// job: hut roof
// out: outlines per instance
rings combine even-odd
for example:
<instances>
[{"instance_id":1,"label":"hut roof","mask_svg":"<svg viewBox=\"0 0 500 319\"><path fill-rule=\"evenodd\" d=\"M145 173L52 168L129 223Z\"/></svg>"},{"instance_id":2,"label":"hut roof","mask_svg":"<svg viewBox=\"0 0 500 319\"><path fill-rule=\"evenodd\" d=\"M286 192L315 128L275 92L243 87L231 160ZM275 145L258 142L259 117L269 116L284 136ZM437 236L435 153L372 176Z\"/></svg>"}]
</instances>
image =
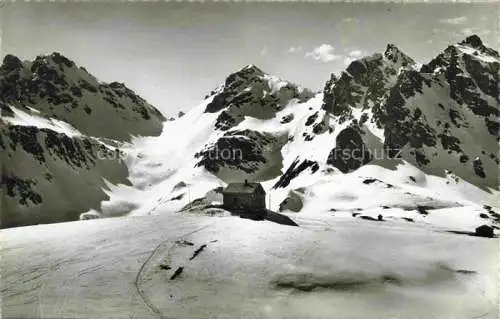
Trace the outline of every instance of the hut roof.
<instances>
[{"instance_id":1,"label":"hut roof","mask_svg":"<svg viewBox=\"0 0 500 319\"><path fill-rule=\"evenodd\" d=\"M262 192L262 193L266 193L265 192L260 183L255 183L251 182L245 183L240 182L238 183L230 183L223 191L224 194L251 194L257 191L258 190Z\"/></svg>"}]
</instances>

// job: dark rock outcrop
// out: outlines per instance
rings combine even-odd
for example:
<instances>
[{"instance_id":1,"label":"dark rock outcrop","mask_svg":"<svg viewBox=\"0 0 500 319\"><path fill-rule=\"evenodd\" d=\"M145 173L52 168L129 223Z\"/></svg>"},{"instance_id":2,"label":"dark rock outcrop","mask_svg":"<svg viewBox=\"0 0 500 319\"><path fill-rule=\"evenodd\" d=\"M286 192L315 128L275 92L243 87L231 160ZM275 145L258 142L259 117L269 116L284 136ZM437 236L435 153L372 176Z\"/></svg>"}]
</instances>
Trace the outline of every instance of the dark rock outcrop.
<instances>
[{"instance_id":1,"label":"dark rock outcrop","mask_svg":"<svg viewBox=\"0 0 500 319\"><path fill-rule=\"evenodd\" d=\"M308 168L310 168L313 174L317 172L319 168L318 162L308 160L306 159L301 162L299 158L296 158L286 171L280 178L273 187L274 189L279 188L283 188L287 187L290 183L292 179L296 178L299 174Z\"/></svg>"},{"instance_id":2,"label":"dark rock outcrop","mask_svg":"<svg viewBox=\"0 0 500 319\"><path fill-rule=\"evenodd\" d=\"M244 179L244 174L255 176L261 174L265 175L269 178L277 176L280 172L282 159L281 148L285 142L279 137L269 133L247 130L240 131L231 131L227 132L213 144L207 146L195 155L199 160L196 166L201 166L210 172L216 174L220 173L221 169L234 173L233 178L240 176Z\"/></svg>"},{"instance_id":3,"label":"dark rock outcrop","mask_svg":"<svg viewBox=\"0 0 500 319\"><path fill-rule=\"evenodd\" d=\"M347 173L355 170L371 161L372 157L371 153L364 143L359 130L354 127L348 127L339 133L336 139L336 146L330 153L327 160L327 164L331 165L337 168L343 173Z\"/></svg>"},{"instance_id":4,"label":"dark rock outcrop","mask_svg":"<svg viewBox=\"0 0 500 319\"><path fill-rule=\"evenodd\" d=\"M476 228L475 231L476 236L491 238L495 237L494 236L494 231L492 227L487 225L483 225Z\"/></svg>"},{"instance_id":5,"label":"dark rock outcrop","mask_svg":"<svg viewBox=\"0 0 500 319\"><path fill-rule=\"evenodd\" d=\"M101 201L108 198L102 188L106 188L103 178L111 182L119 182L127 184L127 169L124 163L119 157L111 158L104 156L105 152L111 151L110 146L102 143L95 139L83 136L70 136L45 128L7 124L0 126L0 170L0 191L3 195L0 201L0 224L1 228L38 224L78 220L81 213L91 209L98 209Z\"/></svg>"}]
</instances>

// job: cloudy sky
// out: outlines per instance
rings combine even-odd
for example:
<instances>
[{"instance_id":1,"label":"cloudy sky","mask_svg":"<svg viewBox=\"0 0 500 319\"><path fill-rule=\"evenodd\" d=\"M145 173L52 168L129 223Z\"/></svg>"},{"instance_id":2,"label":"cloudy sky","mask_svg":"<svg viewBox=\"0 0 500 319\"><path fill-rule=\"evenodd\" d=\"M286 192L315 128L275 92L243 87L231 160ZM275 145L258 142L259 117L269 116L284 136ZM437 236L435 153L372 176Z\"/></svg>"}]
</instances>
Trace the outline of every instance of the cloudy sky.
<instances>
[{"instance_id":1,"label":"cloudy sky","mask_svg":"<svg viewBox=\"0 0 500 319\"><path fill-rule=\"evenodd\" d=\"M176 114L178 110L187 110L200 102L204 95L224 81L227 75L250 63L255 64L267 72L316 90L321 89L331 73L338 73L354 58L383 51L388 43L393 43L420 62L426 62L449 44L460 41L472 33L478 34L489 46L499 50L498 33L499 6L494 4L462 4L318 3L194 3L187 2L155 3L26 3L16 2L4 5L1 16L2 36L1 55L14 54L23 59L32 59L37 55L58 51L86 68L102 81L122 81L168 115Z\"/></svg>"}]
</instances>

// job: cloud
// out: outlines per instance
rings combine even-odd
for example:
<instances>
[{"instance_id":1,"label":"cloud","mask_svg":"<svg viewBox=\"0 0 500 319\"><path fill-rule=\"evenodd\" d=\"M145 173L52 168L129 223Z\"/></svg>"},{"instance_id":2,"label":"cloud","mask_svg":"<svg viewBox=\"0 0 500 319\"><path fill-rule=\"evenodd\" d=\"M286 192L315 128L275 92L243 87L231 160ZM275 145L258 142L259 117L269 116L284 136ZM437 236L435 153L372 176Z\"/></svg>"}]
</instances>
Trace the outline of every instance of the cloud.
<instances>
[{"instance_id":1,"label":"cloud","mask_svg":"<svg viewBox=\"0 0 500 319\"><path fill-rule=\"evenodd\" d=\"M262 56L266 55L268 50L267 47L268 46L264 46L261 51L260 54Z\"/></svg>"},{"instance_id":2,"label":"cloud","mask_svg":"<svg viewBox=\"0 0 500 319\"><path fill-rule=\"evenodd\" d=\"M353 61L362 57L366 53L360 50L356 49L349 52L348 52L347 56L344 57L343 61L346 66L350 64Z\"/></svg>"},{"instance_id":3,"label":"cloud","mask_svg":"<svg viewBox=\"0 0 500 319\"><path fill-rule=\"evenodd\" d=\"M485 36L491 33L491 31L489 30L482 29L478 28L474 27L476 28L465 28L461 30L460 31L461 34L467 36L469 36L473 34L477 34L483 36Z\"/></svg>"},{"instance_id":4,"label":"cloud","mask_svg":"<svg viewBox=\"0 0 500 319\"><path fill-rule=\"evenodd\" d=\"M318 47L314 48L312 51L308 52L305 54L305 58L311 58L315 60L319 60L325 63L332 62L330 61L338 60L341 56L334 54L334 52L335 48L332 46L328 44L323 44Z\"/></svg>"},{"instance_id":5,"label":"cloud","mask_svg":"<svg viewBox=\"0 0 500 319\"><path fill-rule=\"evenodd\" d=\"M343 59L344 65L348 66L349 64L355 60L354 58L350 57L346 57Z\"/></svg>"},{"instance_id":6,"label":"cloud","mask_svg":"<svg viewBox=\"0 0 500 319\"><path fill-rule=\"evenodd\" d=\"M296 53L302 51L303 47L302 49L302 46L297 46L295 47L291 47L285 52L290 53Z\"/></svg>"},{"instance_id":7,"label":"cloud","mask_svg":"<svg viewBox=\"0 0 500 319\"><path fill-rule=\"evenodd\" d=\"M355 58L359 58L363 56L363 51L359 50L353 50L348 53L348 56Z\"/></svg>"},{"instance_id":8,"label":"cloud","mask_svg":"<svg viewBox=\"0 0 500 319\"><path fill-rule=\"evenodd\" d=\"M470 28L464 28L466 29L462 29L461 32L462 34L466 35L470 35L474 33L474 31Z\"/></svg>"},{"instance_id":9,"label":"cloud","mask_svg":"<svg viewBox=\"0 0 500 319\"><path fill-rule=\"evenodd\" d=\"M456 25L465 23L467 21L467 17L463 16L458 17L445 19L441 19L438 21L442 23Z\"/></svg>"}]
</instances>

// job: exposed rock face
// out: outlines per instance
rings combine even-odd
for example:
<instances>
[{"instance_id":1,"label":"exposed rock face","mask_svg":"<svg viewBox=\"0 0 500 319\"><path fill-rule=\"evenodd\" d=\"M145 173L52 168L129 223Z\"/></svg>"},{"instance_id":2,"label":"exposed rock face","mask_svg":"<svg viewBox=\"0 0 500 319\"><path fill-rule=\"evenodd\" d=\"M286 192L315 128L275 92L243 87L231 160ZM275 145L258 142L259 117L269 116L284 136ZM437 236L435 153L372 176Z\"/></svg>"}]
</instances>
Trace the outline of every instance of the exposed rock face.
<instances>
[{"instance_id":1,"label":"exposed rock face","mask_svg":"<svg viewBox=\"0 0 500 319\"><path fill-rule=\"evenodd\" d=\"M361 136L362 132L356 127L348 127L339 133L336 139L336 146L330 153L328 157L327 163L338 168L342 173L347 173L355 170L371 161L372 157L371 153L365 145Z\"/></svg>"},{"instance_id":2,"label":"exposed rock face","mask_svg":"<svg viewBox=\"0 0 500 319\"><path fill-rule=\"evenodd\" d=\"M393 45L388 45L385 54L377 54L354 61L350 63L346 70L342 72L338 80L334 76L326 83L324 93L323 104L323 108L339 118L339 124L353 118L352 113L352 108L358 108L362 109L371 108L378 108L382 101L387 91L394 83L397 77L400 68L411 68L415 65L414 61L403 53Z\"/></svg>"},{"instance_id":3,"label":"exposed rock face","mask_svg":"<svg viewBox=\"0 0 500 319\"><path fill-rule=\"evenodd\" d=\"M233 130L226 133L213 144L207 145L204 150L195 154L195 157L200 159L196 166L202 166L210 172L224 179L225 172L229 172L230 178L237 180L243 180L238 176L253 175L262 176L263 180L276 176L280 173L282 159L280 151L284 143L283 138L267 133L248 130L241 131ZM259 178L254 177L253 179L259 180Z\"/></svg>"},{"instance_id":4,"label":"exposed rock face","mask_svg":"<svg viewBox=\"0 0 500 319\"><path fill-rule=\"evenodd\" d=\"M318 163L306 159L301 162L297 157L295 160L286 171L280 178L272 188L282 188L287 187L290 183L290 181L296 177L305 170L309 168L313 174L317 172L319 168Z\"/></svg>"},{"instance_id":5,"label":"exposed rock face","mask_svg":"<svg viewBox=\"0 0 500 319\"><path fill-rule=\"evenodd\" d=\"M411 70L401 73L395 86L390 90L388 98L384 106L383 111L379 113L379 120L385 128L385 145L386 149L390 150L389 155L406 146L417 150L415 153L415 159L419 165L424 165L428 164L428 160L424 154L417 151L426 146L431 147L436 146L436 133L426 120L422 115L422 111L419 107L411 108L405 107L405 101L419 93L422 94L423 85L429 86L430 82L423 77L416 71Z\"/></svg>"},{"instance_id":6,"label":"exposed rock face","mask_svg":"<svg viewBox=\"0 0 500 319\"><path fill-rule=\"evenodd\" d=\"M404 53L398 48L393 44L388 44L384 53L384 57L389 61L392 62L393 68L397 70L397 69L401 68L412 67L416 65L415 61Z\"/></svg>"},{"instance_id":7,"label":"exposed rock face","mask_svg":"<svg viewBox=\"0 0 500 319\"><path fill-rule=\"evenodd\" d=\"M114 150L94 139L83 136L73 137L49 129L32 126L11 125L0 120L0 157L1 169L0 188L2 192L1 205L0 228L74 220L78 220L81 213L91 208L99 209L101 201L108 197L101 189L106 187L103 178L114 183L127 183L127 169L124 163L117 158L112 159L101 156L106 150L114 152Z\"/></svg>"},{"instance_id":8,"label":"exposed rock face","mask_svg":"<svg viewBox=\"0 0 500 319\"><path fill-rule=\"evenodd\" d=\"M110 138L120 140L129 140L131 135L159 135L162 129L162 123L165 119L159 111L129 89L123 83L113 82L108 84L99 82L82 67L78 67L75 63L57 52L47 56L38 56L33 62L21 62L16 56L6 55L0 69L0 101L23 109L27 106L37 109L42 115L59 119L71 124L83 133L93 136ZM103 125L105 119L113 119Z\"/></svg>"},{"instance_id":9,"label":"exposed rock face","mask_svg":"<svg viewBox=\"0 0 500 319\"><path fill-rule=\"evenodd\" d=\"M430 174L442 175L447 168L465 180L481 187L498 188L498 174L499 111L499 75L500 57L496 51L486 47L478 36L471 36L458 44L450 46L428 63L418 68L414 61L405 55L393 45L388 45L386 52L382 55L375 55L352 62L338 80L334 77L326 84L323 100L323 108L333 115L339 124L349 121L360 126L360 132L378 129L383 131L384 139L384 147L388 155L398 154L403 148L402 157ZM364 111L360 117L359 109ZM342 166L338 163L334 166Z\"/></svg>"},{"instance_id":10,"label":"exposed rock face","mask_svg":"<svg viewBox=\"0 0 500 319\"><path fill-rule=\"evenodd\" d=\"M428 64L422 66L421 72L426 72L444 75L447 83L450 89L450 97L458 103L456 104L463 105L469 109L476 115L483 116L486 125L486 119L492 120L490 116L497 118L494 122L498 123L499 110L498 108L499 98L499 86L498 86L500 63L500 57L497 51L485 47L477 36L471 36L458 45L450 46Z\"/></svg>"},{"instance_id":11,"label":"exposed rock face","mask_svg":"<svg viewBox=\"0 0 500 319\"><path fill-rule=\"evenodd\" d=\"M485 172L484 171L483 165L480 159L481 158L476 158L473 162L473 168L476 175L482 178L485 178L486 176Z\"/></svg>"}]
</instances>

